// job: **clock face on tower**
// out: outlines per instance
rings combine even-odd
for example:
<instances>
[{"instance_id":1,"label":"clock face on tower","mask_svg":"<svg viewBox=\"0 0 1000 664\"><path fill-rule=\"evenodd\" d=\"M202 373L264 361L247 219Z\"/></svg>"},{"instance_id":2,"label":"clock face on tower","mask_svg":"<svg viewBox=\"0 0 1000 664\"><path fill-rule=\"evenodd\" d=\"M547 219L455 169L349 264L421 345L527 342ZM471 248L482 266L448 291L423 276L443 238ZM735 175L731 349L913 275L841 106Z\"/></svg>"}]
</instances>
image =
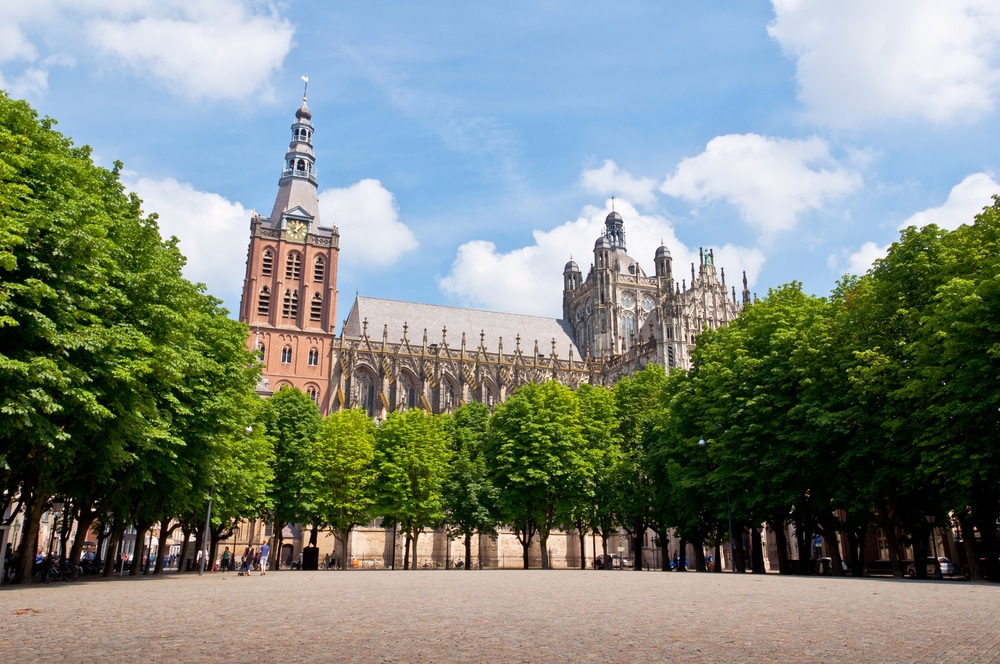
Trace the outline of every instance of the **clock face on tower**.
<instances>
[{"instance_id":1,"label":"clock face on tower","mask_svg":"<svg viewBox=\"0 0 1000 664\"><path fill-rule=\"evenodd\" d=\"M303 240L307 234L308 226L300 220L290 220L286 226L286 237L291 240Z\"/></svg>"}]
</instances>

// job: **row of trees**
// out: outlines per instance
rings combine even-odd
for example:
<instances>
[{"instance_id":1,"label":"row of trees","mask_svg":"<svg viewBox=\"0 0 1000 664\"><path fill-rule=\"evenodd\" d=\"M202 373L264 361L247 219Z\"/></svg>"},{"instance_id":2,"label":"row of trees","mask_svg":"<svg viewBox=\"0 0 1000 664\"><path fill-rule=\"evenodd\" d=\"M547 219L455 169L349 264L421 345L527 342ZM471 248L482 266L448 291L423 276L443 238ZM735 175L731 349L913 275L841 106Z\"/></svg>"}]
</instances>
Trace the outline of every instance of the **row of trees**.
<instances>
[{"instance_id":1,"label":"row of trees","mask_svg":"<svg viewBox=\"0 0 1000 664\"><path fill-rule=\"evenodd\" d=\"M968 224L950 232L934 226L907 229L865 276L845 278L828 298L808 296L796 282L771 291L727 327L701 333L688 372L649 367L607 390L586 385L574 392L554 383L524 386L490 415L478 407L466 406L442 424L452 443L424 449L416 441L434 438L404 423L435 419L422 413L395 413L373 434L373 476L365 504L372 506L354 521L319 520L346 532L351 524L378 515L397 521L414 541L423 527L448 523L459 533L492 532L499 523L511 529L524 547L525 566L529 544L538 537L543 566L548 566L546 541L554 528L607 535L622 528L635 538L636 567L642 567L640 539L651 528L662 543L671 534L695 545L697 568L705 569L704 551L726 541L729 510L736 525L735 560L736 569L763 572L762 523L771 527L782 573L809 573L812 536L824 537L836 572L841 571L841 539L853 574L864 574L870 533L880 530L894 575L903 575L902 552L910 546L917 561L929 554L933 524L957 527L972 576L999 580L997 532L1000 496L1000 198ZM432 461L440 472L441 502L414 489L437 471L412 464ZM788 560L787 524L792 524L800 560ZM319 487L335 485L314 470ZM324 437L332 447L340 434Z\"/></svg>"},{"instance_id":2,"label":"row of trees","mask_svg":"<svg viewBox=\"0 0 1000 664\"><path fill-rule=\"evenodd\" d=\"M549 566L547 540L555 528L608 536L623 529L636 539L636 568L642 568L642 537L651 528L663 543L670 533L695 546L697 568L704 569L704 547L719 549L726 538L727 502L736 524L736 567L763 571L759 524L772 526L783 573L797 571L785 557L785 524L793 522L801 553L809 550L807 536L844 537L854 573L863 573L866 534L881 527L897 575L902 545L911 544L919 561L927 550L930 516L960 524L974 573L998 579L997 522L1000 515L1000 353L995 322L1000 318L1000 201L956 231L909 228L866 276L844 279L827 299L808 296L797 283L773 290L725 328L700 334L690 370L667 373L653 365L608 389L585 385L574 391L555 383L524 386L493 411L472 403L445 417L414 411L393 413L378 426L356 410L321 418L307 395L284 389L263 403L254 392L260 368L246 348L247 328L229 318L219 302L181 276L184 258L119 181L118 172L93 165L87 147L76 147L24 104L0 95L0 483L9 521L24 513L18 578L28 578L42 515L56 496L65 499L79 534L70 547L64 525L61 549L76 560L92 524L109 541L109 561L128 525L143 533L159 522L161 560L172 527L201 547L206 502L215 489L210 540L225 539L240 519L268 515L278 536L289 521L333 530L343 545L352 529L377 517L398 525L406 538L407 564L424 530L445 525L469 547L472 535L510 528L527 551L538 540L544 566ZM841 549L829 546L838 572Z\"/></svg>"},{"instance_id":3,"label":"row of trees","mask_svg":"<svg viewBox=\"0 0 1000 664\"><path fill-rule=\"evenodd\" d=\"M75 146L25 104L0 93L0 491L8 525L23 513L17 580L29 579L42 516L56 496L65 502L60 548L78 560L90 527L97 522L102 538L110 538L109 559L129 524L144 533L153 522L174 523L188 534L194 530L213 485L219 497L214 507L218 527L266 507L273 473L270 444L262 430L247 430L262 408L255 391L260 369L246 348L247 326L230 319L218 300L181 276L184 260L174 239L162 240L154 215L144 216L139 198L126 193L119 179L120 163L109 170L92 163L89 148ZM77 538L70 544L68 524L77 522ZM159 531L164 544L171 529Z\"/></svg>"}]
</instances>

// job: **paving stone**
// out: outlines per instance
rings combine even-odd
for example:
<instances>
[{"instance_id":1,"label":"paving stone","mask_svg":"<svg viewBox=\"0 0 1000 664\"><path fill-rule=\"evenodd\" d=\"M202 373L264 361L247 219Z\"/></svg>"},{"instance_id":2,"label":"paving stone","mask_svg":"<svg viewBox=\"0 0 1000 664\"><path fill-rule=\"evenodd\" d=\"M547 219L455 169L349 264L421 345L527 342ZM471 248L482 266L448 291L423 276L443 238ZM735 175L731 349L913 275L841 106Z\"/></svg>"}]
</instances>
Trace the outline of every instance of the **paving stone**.
<instances>
[{"instance_id":1,"label":"paving stone","mask_svg":"<svg viewBox=\"0 0 1000 664\"><path fill-rule=\"evenodd\" d=\"M577 661L888 662L1000 662L1000 585L962 582L613 571L470 570L350 571L283 571L245 577L230 573L95 580L0 589L0 662L82 662L119 661L180 662L253 661L395 663L466 661L503 662Z\"/></svg>"}]
</instances>

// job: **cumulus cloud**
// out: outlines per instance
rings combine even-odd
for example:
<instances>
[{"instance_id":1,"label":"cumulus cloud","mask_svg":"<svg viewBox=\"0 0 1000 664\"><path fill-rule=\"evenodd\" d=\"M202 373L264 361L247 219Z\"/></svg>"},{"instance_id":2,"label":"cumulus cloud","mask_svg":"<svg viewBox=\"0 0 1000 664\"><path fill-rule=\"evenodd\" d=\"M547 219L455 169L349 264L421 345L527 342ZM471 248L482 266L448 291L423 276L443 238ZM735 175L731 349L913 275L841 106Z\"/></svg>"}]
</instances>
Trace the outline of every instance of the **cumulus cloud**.
<instances>
[{"instance_id":1,"label":"cumulus cloud","mask_svg":"<svg viewBox=\"0 0 1000 664\"><path fill-rule=\"evenodd\" d=\"M44 91L50 66L71 64L79 56L99 55L103 66L120 67L165 86L173 94L191 99L237 99L268 92L271 77L281 66L293 43L294 27L271 9L261 11L256 0L133 0L40 0L31 3L15 2L0 3L0 82L13 89L20 85L22 91Z\"/></svg>"},{"instance_id":2,"label":"cumulus cloud","mask_svg":"<svg viewBox=\"0 0 1000 664\"><path fill-rule=\"evenodd\" d=\"M899 231L911 226L922 227L932 223L944 229L953 230L964 224L973 223L975 216L986 206L990 204L993 196L1000 193L1000 184L986 173L976 173L968 176L952 188L947 199L943 205L923 210L912 215L899 226ZM853 274L865 274L877 259L885 257L888 251L889 245L880 245L870 241L865 243L856 251L846 256L846 272ZM831 263L837 262L833 257Z\"/></svg>"},{"instance_id":3,"label":"cumulus cloud","mask_svg":"<svg viewBox=\"0 0 1000 664\"><path fill-rule=\"evenodd\" d=\"M946 229L953 230L963 224L972 223L975 217L983 208L991 203L992 196L1000 193L1000 185L985 173L976 173L968 176L952 188L947 199L943 205L916 213L910 217L899 226L900 230L910 226L922 227L932 223Z\"/></svg>"},{"instance_id":4,"label":"cumulus cloud","mask_svg":"<svg viewBox=\"0 0 1000 664\"><path fill-rule=\"evenodd\" d=\"M143 208L146 213L157 212L163 237L176 236L180 241L180 251L189 259L184 269L185 277L193 281L205 283L210 293L223 300L232 313L238 311L245 269L251 212L239 203L230 201L218 194L196 190L191 184L179 182L171 178L160 180L142 178L126 173L123 179L127 187L143 198Z\"/></svg>"},{"instance_id":5,"label":"cumulus cloud","mask_svg":"<svg viewBox=\"0 0 1000 664\"><path fill-rule=\"evenodd\" d=\"M870 241L863 244L859 249L848 256L846 262L846 272L855 275L863 275L871 268L875 260L886 257L889 245L880 245Z\"/></svg>"},{"instance_id":6,"label":"cumulus cloud","mask_svg":"<svg viewBox=\"0 0 1000 664\"><path fill-rule=\"evenodd\" d=\"M176 94L196 99L239 99L267 89L271 75L278 69L291 48L294 29L288 21L271 14L256 14L238 0L214 0L213 2L173 3L172 12L126 19L110 18L92 20L86 25L89 41L101 54L115 59L119 65L161 82Z\"/></svg>"},{"instance_id":7,"label":"cumulus cloud","mask_svg":"<svg viewBox=\"0 0 1000 664\"><path fill-rule=\"evenodd\" d=\"M722 199L737 207L745 221L763 234L793 229L803 211L822 209L827 202L858 189L863 184L860 174L842 166L832 157L825 142L817 137L801 140L771 138L753 134L730 134L711 139L702 155L683 159L674 173L667 178L661 188L664 193L699 204Z\"/></svg>"},{"instance_id":8,"label":"cumulus cloud","mask_svg":"<svg viewBox=\"0 0 1000 664\"><path fill-rule=\"evenodd\" d=\"M1000 86L997 52L1000 41L1000 8L994 0L879 0L825 0L817 2L794 0L772 0L774 19L767 30L787 55L795 60L799 97L815 120L832 126L851 127L894 120L916 118L940 123L977 117L993 108Z\"/></svg>"},{"instance_id":9,"label":"cumulus cloud","mask_svg":"<svg viewBox=\"0 0 1000 664\"><path fill-rule=\"evenodd\" d=\"M501 252L494 243L483 240L467 242L459 248L449 273L438 281L441 290L462 305L506 312L561 317L562 272L571 255L586 277L592 262L594 241L603 234L605 218L610 208L586 206L576 220L568 221L548 231L533 231L534 244ZM660 216L639 214L628 201L616 201L615 209L623 216L630 255L637 259L648 274L653 274L653 254L662 241L668 247L674 260L675 278L689 280L688 265L698 260L698 250L688 248L678 240L668 220ZM730 284L738 284L737 276L744 268L752 279L766 261L760 250L728 246L715 249L716 264L727 269Z\"/></svg>"},{"instance_id":10,"label":"cumulus cloud","mask_svg":"<svg viewBox=\"0 0 1000 664\"><path fill-rule=\"evenodd\" d=\"M583 171L580 182L585 190L604 196L611 195L621 196L641 205L648 205L656 199L654 193L657 183L653 178L643 177L634 177L630 173L621 170L613 160L605 160L601 167Z\"/></svg>"},{"instance_id":11,"label":"cumulus cloud","mask_svg":"<svg viewBox=\"0 0 1000 664\"><path fill-rule=\"evenodd\" d=\"M381 268L391 264L404 254L417 248L418 243L412 231L400 220L393 194L382 186L380 181L373 179L365 179L346 188L325 189L320 195L320 216L324 225L336 225L341 235L341 263L352 269Z\"/></svg>"}]
</instances>

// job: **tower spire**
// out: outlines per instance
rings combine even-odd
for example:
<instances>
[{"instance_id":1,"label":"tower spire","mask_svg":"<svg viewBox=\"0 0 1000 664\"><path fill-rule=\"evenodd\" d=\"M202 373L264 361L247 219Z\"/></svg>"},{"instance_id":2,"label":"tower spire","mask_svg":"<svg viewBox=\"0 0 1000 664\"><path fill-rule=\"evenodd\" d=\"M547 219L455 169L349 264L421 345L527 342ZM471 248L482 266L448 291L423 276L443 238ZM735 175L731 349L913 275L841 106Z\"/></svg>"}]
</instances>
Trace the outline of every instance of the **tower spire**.
<instances>
[{"instance_id":1,"label":"tower spire","mask_svg":"<svg viewBox=\"0 0 1000 664\"><path fill-rule=\"evenodd\" d=\"M313 151L313 140L314 127L311 122L312 114L307 104L308 76L302 76L305 85L301 104L295 113L295 121L291 126L291 140L285 155L278 192L270 218L271 224L283 228L285 213L295 210L294 216L312 227L319 226L319 213L315 159Z\"/></svg>"}]
</instances>

